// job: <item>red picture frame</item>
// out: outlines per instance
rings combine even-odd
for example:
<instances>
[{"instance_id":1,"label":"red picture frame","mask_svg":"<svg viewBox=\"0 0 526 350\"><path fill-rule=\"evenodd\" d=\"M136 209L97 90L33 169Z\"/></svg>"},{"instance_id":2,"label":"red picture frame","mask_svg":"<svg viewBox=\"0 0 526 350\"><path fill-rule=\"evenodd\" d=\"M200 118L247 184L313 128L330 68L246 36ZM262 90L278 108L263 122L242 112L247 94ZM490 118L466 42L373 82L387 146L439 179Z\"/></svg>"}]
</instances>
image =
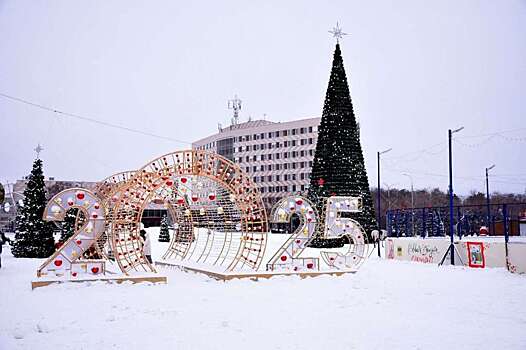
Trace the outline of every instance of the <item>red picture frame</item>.
<instances>
[{"instance_id":1,"label":"red picture frame","mask_svg":"<svg viewBox=\"0 0 526 350\"><path fill-rule=\"evenodd\" d=\"M467 247L468 263L469 267L476 268L485 268L485 261L484 246L482 242L467 242Z\"/></svg>"}]
</instances>

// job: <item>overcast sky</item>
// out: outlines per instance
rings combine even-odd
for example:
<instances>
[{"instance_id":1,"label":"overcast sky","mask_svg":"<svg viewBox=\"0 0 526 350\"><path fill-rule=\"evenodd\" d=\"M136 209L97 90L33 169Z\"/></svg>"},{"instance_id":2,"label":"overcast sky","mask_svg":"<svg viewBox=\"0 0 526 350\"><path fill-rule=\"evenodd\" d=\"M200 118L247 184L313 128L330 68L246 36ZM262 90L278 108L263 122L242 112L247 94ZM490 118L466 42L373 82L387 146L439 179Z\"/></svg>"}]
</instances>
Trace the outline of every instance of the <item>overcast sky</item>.
<instances>
[{"instance_id":1,"label":"overcast sky","mask_svg":"<svg viewBox=\"0 0 526 350\"><path fill-rule=\"evenodd\" d=\"M0 1L0 92L68 112L189 142L216 132L218 121L226 125L231 118L225 102L236 93L243 101L242 119L266 117L274 121L285 121L321 115L335 42L328 32L338 20L348 35L342 40L342 50L355 110L361 124L361 139L371 186L376 184L376 151L392 147L392 151L384 156L382 182L390 186L409 188L410 179L401 173L411 173L416 188L447 187L447 128L465 127L454 144L455 192L462 194L484 189L484 168L494 163L492 190L525 193L526 179L526 1L458 1L194 1ZM151 159L168 152L189 147L189 143L179 143L127 132L61 116L0 97L0 182L17 180L30 172L37 142L42 144L45 175L59 179L96 181L119 171L139 168ZM490 136L479 136L507 130L516 131Z\"/></svg>"}]
</instances>

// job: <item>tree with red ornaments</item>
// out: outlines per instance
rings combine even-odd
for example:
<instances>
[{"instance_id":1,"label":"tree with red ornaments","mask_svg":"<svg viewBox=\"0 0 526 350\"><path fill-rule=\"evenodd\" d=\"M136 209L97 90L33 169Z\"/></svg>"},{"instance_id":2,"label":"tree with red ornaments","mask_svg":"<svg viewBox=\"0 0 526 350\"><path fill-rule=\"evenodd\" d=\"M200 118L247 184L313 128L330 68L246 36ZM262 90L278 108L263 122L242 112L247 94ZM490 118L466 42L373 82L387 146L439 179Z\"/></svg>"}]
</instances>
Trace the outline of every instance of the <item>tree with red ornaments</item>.
<instances>
[{"instance_id":1,"label":"tree with red ornaments","mask_svg":"<svg viewBox=\"0 0 526 350\"><path fill-rule=\"evenodd\" d=\"M368 234L377 227L372 199L360 141L359 129L354 112L348 85L339 43L337 43L335 48L331 73L325 99L321 121L318 130L318 137L308 193L308 198L312 200L320 214L324 213L325 202L327 198L334 195L341 196L354 196L362 198L363 210L359 213L353 213L351 217L360 223ZM342 246L345 242L345 238L326 240L317 237L309 244L314 247L325 247Z\"/></svg>"}]
</instances>

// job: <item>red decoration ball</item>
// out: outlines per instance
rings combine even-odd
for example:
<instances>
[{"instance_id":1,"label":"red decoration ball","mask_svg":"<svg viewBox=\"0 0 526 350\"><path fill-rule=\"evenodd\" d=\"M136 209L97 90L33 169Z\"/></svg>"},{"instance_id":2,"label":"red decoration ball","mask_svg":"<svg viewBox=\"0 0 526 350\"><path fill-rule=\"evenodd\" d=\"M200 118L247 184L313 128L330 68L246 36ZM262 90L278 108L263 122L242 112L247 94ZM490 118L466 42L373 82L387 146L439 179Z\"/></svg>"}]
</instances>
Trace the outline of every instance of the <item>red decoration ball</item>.
<instances>
[{"instance_id":1,"label":"red decoration ball","mask_svg":"<svg viewBox=\"0 0 526 350\"><path fill-rule=\"evenodd\" d=\"M280 257L281 261L285 262L287 260L287 256L282 256Z\"/></svg>"}]
</instances>

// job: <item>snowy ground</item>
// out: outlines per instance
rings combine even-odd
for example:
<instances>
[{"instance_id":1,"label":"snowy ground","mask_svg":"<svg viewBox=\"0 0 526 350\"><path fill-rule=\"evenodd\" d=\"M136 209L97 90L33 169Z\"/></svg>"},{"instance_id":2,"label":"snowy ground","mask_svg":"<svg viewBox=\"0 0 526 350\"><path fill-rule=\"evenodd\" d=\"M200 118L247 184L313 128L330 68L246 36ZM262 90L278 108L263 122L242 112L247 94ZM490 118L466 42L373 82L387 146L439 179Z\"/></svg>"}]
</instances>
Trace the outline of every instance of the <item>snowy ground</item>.
<instances>
[{"instance_id":1,"label":"snowy ground","mask_svg":"<svg viewBox=\"0 0 526 350\"><path fill-rule=\"evenodd\" d=\"M294 277L280 277L269 280L219 282L200 275L174 271L163 271L170 281L167 285L131 284L116 285L99 282L93 283L57 285L31 290L30 283L41 260L15 259L4 250L3 267L0 271L0 349L240 349L526 349L526 277L512 274L502 269L475 270L466 268L369 259L357 274L340 277L320 277L302 280Z\"/></svg>"}]
</instances>

